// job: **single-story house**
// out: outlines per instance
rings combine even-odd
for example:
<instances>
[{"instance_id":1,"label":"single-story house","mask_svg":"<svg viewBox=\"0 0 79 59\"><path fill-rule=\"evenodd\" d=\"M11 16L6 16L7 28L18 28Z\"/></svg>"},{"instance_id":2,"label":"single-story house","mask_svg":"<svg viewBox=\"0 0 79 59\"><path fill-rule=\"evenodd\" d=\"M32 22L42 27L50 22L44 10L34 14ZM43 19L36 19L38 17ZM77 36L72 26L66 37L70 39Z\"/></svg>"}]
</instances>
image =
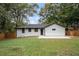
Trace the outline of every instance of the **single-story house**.
<instances>
[{"instance_id":1,"label":"single-story house","mask_svg":"<svg viewBox=\"0 0 79 59\"><path fill-rule=\"evenodd\" d=\"M17 32L17 37L21 37L30 36L65 36L65 27L62 26L58 24L52 24L48 25L40 24L27 24L29 25L17 27L16 31L17 30L16 34Z\"/></svg>"}]
</instances>

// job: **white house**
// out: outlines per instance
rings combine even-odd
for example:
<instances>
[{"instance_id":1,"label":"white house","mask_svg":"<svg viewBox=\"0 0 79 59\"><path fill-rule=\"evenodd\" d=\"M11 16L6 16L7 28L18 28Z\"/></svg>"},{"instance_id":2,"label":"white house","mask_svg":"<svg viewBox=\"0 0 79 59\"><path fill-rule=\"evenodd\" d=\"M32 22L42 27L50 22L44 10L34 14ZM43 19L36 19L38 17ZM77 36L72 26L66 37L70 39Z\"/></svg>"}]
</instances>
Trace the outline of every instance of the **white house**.
<instances>
[{"instance_id":1,"label":"white house","mask_svg":"<svg viewBox=\"0 0 79 59\"><path fill-rule=\"evenodd\" d=\"M63 26L56 24L45 25L41 24L29 24L29 25L18 27L17 28L17 37L31 36L42 36L40 35L45 36L65 36L65 28Z\"/></svg>"}]
</instances>

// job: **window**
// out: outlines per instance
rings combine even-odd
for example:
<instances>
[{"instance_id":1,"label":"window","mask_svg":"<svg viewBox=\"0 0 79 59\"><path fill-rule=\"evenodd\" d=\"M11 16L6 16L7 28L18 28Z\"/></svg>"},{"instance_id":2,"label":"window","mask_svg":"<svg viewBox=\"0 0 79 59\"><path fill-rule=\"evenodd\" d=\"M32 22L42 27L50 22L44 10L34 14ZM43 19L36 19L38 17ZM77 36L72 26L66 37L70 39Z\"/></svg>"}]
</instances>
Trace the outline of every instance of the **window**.
<instances>
[{"instance_id":1,"label":"window","mask_svg":"<svg viewBox=\"0 0 79 59\"><path fill-rule=\"evenodd\" d=\"M29 27L28 32L31 32L31 28L30 29Z\"/></svg>"},{"instance_id":2,"label":"window","mask_svg":"<svg viewBox=\"0 0 79 59\"><path fill-rule=\"evenodd\" d=\"M35 32L38 32L38 30L39 29L35 28Z\"/></svg>"},{"instance_id":3,"label":"window","mask_svg":"<svg viewBox=\"0 0 79 59\"><path fill-rule=\"evenodd\" d=\"M54 31L57 29L54 29L56 28L52 29Z\"/></svg>"},{"instance_id":4,"label":"window","mask_svg":"<svg viewBox=\"0 0 79 59\"><path fill-rule=\"evenodd\" d=\"M22 33L25 33L25 29L23 27L22 29Z\"/></svg>"}]
</instances>

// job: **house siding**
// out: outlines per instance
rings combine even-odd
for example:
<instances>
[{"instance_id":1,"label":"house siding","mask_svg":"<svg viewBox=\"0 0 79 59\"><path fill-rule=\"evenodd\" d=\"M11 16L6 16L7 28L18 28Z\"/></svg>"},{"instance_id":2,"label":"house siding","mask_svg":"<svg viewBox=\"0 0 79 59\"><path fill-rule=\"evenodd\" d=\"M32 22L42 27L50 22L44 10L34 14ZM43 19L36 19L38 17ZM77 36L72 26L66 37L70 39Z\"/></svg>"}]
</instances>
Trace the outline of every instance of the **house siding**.
<instances>
[{"instance_id":1,"label":"house siding","mask_svg":"<svg viewBox=\"0 0 79 59\"><path fill-rule=\"evenodd\" d=\"M34 28L32 28L30 33L28 30L28 28L24 30L26 31L23 33L22 32L22 28L18 29L17 30L17 37L21 37L30 36L40 36L41 34L41 29L43 29L43 36L65 36L65 28L61 26L56 24L53 24L44 28L38 28L38 33L37 31L36 33ZM52 29L53 29L53 30L52 31ZM56 29L56 30L55 31L55 29Z\"/></svg>"},{"instance_id":2,"label":"house siding","mask_svg":"<svg viewBox=\"0 0 79 59\"><path fill-rule=\"evenodd\" d=\"M52 25L45 28L45 36L65 36L65 28L59 25L55 24ZM57 30L52 30L52 29L56 29Z\"/></svg>"},{"instance_id":3,"label":"house siding","mask_svg":"<svg viewBox=\"0 0 79 59\"><path fill-rule=\"evenodd\" d=\"M39 36L40 34L40 29L38 29L38 32L35 32L35 29L31 29L31 32L28 32L28 28L27 30L26 28L24 33L22 33L22 29L17 29L17 37L21 37L30 36Z\"/></svg>"}]
</instances>

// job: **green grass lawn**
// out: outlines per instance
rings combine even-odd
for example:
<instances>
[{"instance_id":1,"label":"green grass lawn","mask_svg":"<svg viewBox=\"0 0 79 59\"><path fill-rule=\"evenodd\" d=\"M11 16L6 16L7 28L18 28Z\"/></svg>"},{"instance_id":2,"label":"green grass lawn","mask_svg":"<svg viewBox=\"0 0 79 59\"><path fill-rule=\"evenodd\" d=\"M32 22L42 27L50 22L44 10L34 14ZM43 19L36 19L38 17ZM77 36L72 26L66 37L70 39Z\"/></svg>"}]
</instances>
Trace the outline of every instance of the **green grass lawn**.
<instances>
[{"instance_id":1,"label":"green grass lawn","mask_svg":"<svg viewBox=\"0 0 79 59\"><path fill-rule=\"evenodd\" d=\"M76 56L79 55L79 38L67 39L68 40L59 39L61 40L57 39L39 39L36 37L28 37L26 38L22 38L12 39L0 41L0 55L4 56L8 55L6 56L14 56L12 55L19 56L21 55L26 56L56 56L61 55L59 56L64 55L65 56L66 55L70 55L68 56L73 55L75 56L76 54Z\"/></svg>"}]
</instances>

